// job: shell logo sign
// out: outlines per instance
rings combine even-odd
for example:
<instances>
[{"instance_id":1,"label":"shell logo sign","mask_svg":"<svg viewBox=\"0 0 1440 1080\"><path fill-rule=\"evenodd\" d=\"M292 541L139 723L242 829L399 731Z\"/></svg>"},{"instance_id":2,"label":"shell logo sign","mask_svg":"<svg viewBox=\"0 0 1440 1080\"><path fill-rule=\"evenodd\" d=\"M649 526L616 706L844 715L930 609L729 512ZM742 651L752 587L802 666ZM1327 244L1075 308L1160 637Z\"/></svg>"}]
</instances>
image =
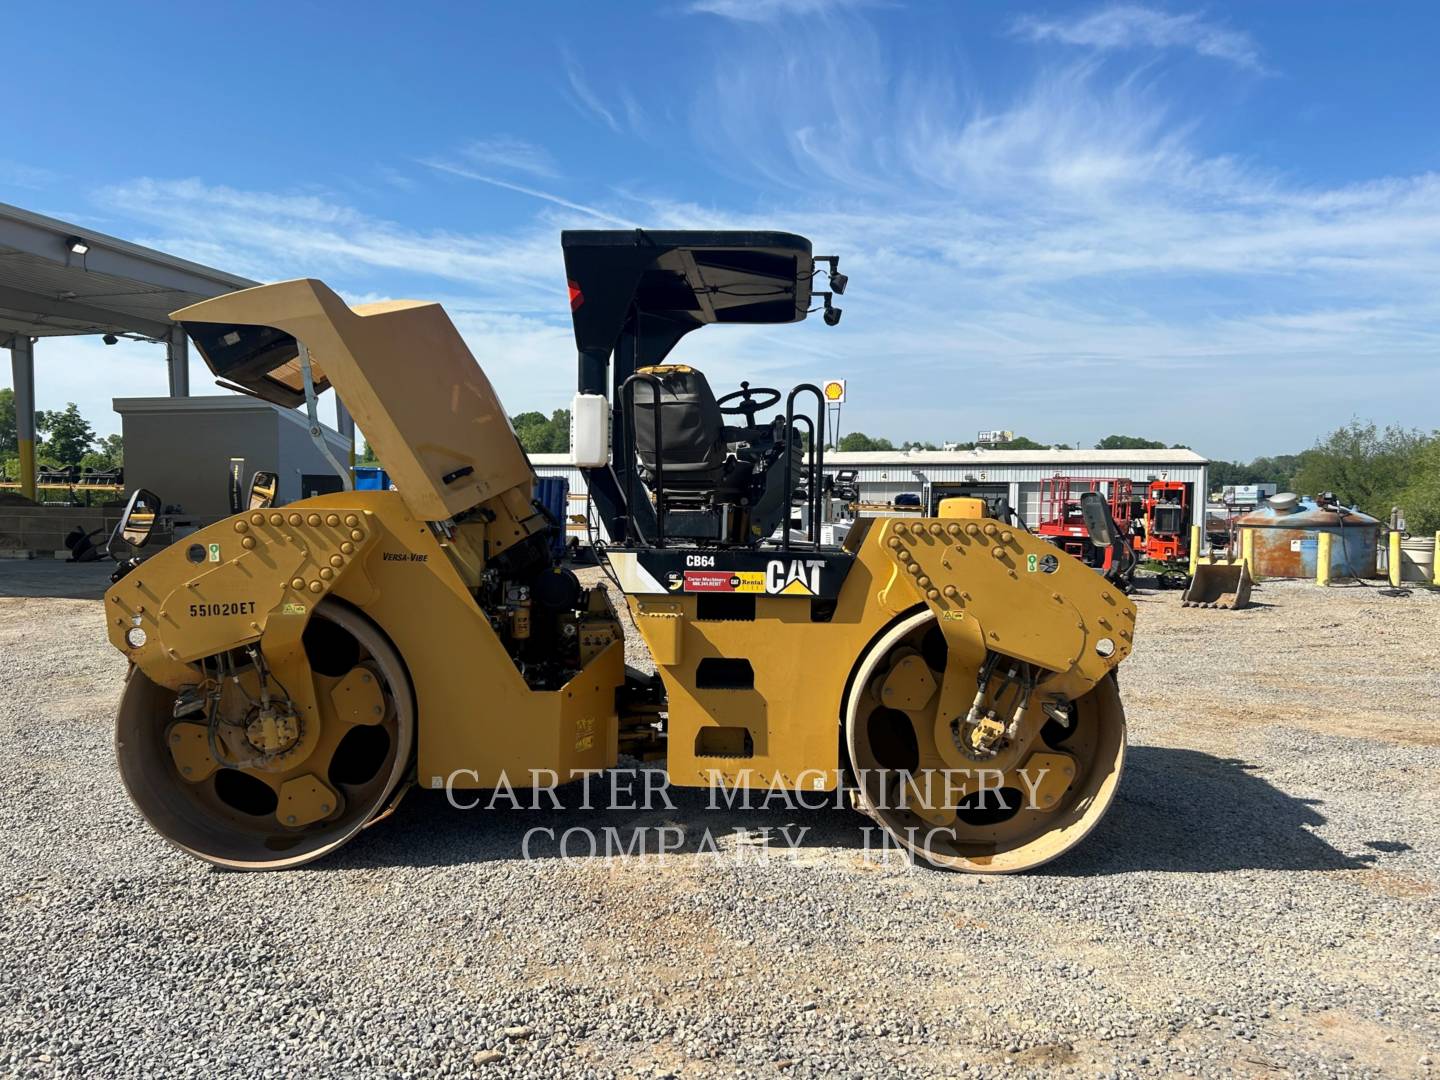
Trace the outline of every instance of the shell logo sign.
<instances>
[{"instance_id":1,"label":"shell logo sign","mask_svg":"<svg viewBox=\"0 0 1440 1080\"><path fill-rule=\"evenodd\" d=\"M839 405L845 403L846 391L846 381L842 379L825 381L822 388L824 399L829 404Z\"/></svg>"}]
</instances>

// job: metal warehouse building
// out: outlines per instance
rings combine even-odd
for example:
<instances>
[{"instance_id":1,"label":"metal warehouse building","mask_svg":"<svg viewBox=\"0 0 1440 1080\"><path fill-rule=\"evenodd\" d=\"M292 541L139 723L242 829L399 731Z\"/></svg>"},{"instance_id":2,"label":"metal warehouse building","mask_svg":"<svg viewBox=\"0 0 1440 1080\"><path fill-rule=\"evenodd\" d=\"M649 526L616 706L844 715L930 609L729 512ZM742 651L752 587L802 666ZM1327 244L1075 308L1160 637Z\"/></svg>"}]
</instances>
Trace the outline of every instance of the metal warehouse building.
<instances>
[{"instance_id":1,"label":"metal warehouse building","mask_svg":"<svg viewBox=\"0 0 1440 1080\"><path fill-rule=\"evenodd\" d=\"M835 453L825 456L825 472L857 471L862 504L889 504L901 493L929 494L932 509L941 498L959 495L1008 500L1032 527L1038 523L1041 481L1056 476L1130 479L1138 492L1151 480L1162 479L1189 484L1190 507L1203 506L1208 493L1208 459L1188 449L1161 449L1153 450L1048 450L896 451ZM539 474L568 478L572 495L585 493L583 477L564 454L531 454L531 460Z\"/></svg>"}]
</instances>

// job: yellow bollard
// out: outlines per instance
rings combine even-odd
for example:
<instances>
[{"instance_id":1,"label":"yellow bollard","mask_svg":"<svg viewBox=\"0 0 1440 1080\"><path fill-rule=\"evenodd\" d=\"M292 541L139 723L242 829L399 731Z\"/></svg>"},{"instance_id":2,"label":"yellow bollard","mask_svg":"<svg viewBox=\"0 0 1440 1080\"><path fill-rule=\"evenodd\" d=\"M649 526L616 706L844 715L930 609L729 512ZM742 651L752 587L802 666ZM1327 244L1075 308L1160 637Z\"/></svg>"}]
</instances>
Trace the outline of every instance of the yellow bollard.
<instances>
[{"instance_id":1,"label":"yellow bollard","mask_svg":"<svg viewBox=\"0 0 1440 1080\"><path fill-rule=\"evenodd\" d=\"M1399 530L1391 530L1389 534L1389 548L1388 567L1389 581L1392 586L1398 587L1401 583L1402 574L1401 557L1401 534Z\"/></svg>"},{"instance_id":2,"label":"yellow bollard","mask_svg":"<svg viewBox=\"0 0 1440 1080\"><path fill-rule=\"evenodd\" d=\"M1433 563L1433 583L1436 587L1440 587L1440 558L1436 558ZM1440 554L1440 531L1435 534L1436 551Z\"/></svg>"},{"instance_id":3,"label":"yellow bollard","mask_svg":"<svg viewBox=\"0 0 1440 1080\"><path fill-rule=\"evenodd\" d=\"M1322 586L1328 586L1330 581L1333 535L1328 532L1322 531L1318 533L1316 583Z\"/></svg>"},{"instance_id":4,"label":"yellow bollard","mask_svg":"<svg viewBox=\"0 0 1440 1080\"><path fill-rule=\"evenodd\" d=\"M1202 538L1202 530L1200 525L1193 523L1190 530L1189 573L1192 579L1196 572L1199 561Z\"/></svg>"},{"instance_id":5,"label":"yellow bollard","mask_svg":"<svg viewBox=\"0 0 1440 1080\"><path fill-rule=\"evenodd\" d=\"M1241 561L1247 566L1252 580L1258 579L1254 558L1254 530L1250 528L1241 528Z\"/></svg>"}]
</instances>

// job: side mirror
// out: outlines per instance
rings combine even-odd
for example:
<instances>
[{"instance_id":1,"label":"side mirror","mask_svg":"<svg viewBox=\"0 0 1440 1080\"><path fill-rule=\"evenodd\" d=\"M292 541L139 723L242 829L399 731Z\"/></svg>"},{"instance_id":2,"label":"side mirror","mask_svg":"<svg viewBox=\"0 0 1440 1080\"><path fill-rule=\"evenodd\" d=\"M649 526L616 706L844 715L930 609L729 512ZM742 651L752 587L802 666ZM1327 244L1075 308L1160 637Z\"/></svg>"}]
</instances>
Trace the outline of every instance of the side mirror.
<instances>
[{"instance_id":1,"label":"side mirror","mask_svg":"<svg viewBox=\"0 0 1440 1080\"><path fill-rule=\"evenodd\" d=\"M1083 521L1091 543L1098 548L1112 547L1115 540L1115 529L1105 497L1097 492L1086 492L1080 495L1080 503Z\"/></svg>"},{"instance_id":2,"label":"side mirror","mask_svg":"<svg viewBox=\"0 0 1440 1080\"><path fill-rule=\"evenodd\" d=\"M110 545L113 551L120 542L134 549L142 548L148 541L161 512L160 500L151 490L140 488L133 492L111 537Z\"/></svg>"},{"instance_id":3,"label":"side mirror","mask_svg":"<svg viewBox=\"0 0 1440 1080\"><path fill-rule=\"evenodd\" d=\"M278 474L273 472L257 471L252 476L248 490L246 504L247 510L257 510L266 509L274 505L278 489Z\"/></svg>"}]
</instances>

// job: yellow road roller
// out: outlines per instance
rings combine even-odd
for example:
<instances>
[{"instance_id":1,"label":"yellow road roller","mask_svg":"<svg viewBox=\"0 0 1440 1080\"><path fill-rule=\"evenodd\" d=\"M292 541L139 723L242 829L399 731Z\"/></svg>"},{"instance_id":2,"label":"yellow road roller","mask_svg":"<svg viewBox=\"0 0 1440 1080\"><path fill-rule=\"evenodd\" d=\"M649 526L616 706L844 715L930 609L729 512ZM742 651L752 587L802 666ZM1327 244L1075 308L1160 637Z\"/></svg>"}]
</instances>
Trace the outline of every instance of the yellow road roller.
<instances>
[{"instance_id":1,"label":"yellow road roller","mask_svg":"<svg viewBox=\"0 0 1440 1080\"><path fill-rule=\"evenodd\" d=\"M334 387L392 478L392 491L341 491L277 506L273 476L258 475L245 510L122 566L104 602L109 638L131 663L115 734L120 773L136 806L163 838L198 858L233 869L283 869L322 857L387 815L410 786L489 789L542 777L566 780L615 766L621 754L663 762L673 785L834 794L876 820L904 850L933 866L978 872L1023 871L1067 851L1094 827L1115 795L1127 738L1115 670L1132 649L1136 610L1117 584L971 499L949 499L918 517L857 519L838 544L826 528L825 403L818 387L740 387L717 398L703 373L671 355L684 336L707 325L793 323L820 309L834 326L847 278L802 236L777 232L620 230L561 234L579 361L571 456L584 475L598 555L653 659L659 678L626 669L623 625L604 586L585 587L553 543L559 523L535 495L535 476L489 381L440 305L404 300L351 306L316 279L269 284L202 302L174 314L222 383L285 407L307 407L317 439L316 398ZM138 545L159 502L141 491L121 531ZM1100 499L1086 509L1095 544L1123 544Z\"/></svg>"}]
</instances>

